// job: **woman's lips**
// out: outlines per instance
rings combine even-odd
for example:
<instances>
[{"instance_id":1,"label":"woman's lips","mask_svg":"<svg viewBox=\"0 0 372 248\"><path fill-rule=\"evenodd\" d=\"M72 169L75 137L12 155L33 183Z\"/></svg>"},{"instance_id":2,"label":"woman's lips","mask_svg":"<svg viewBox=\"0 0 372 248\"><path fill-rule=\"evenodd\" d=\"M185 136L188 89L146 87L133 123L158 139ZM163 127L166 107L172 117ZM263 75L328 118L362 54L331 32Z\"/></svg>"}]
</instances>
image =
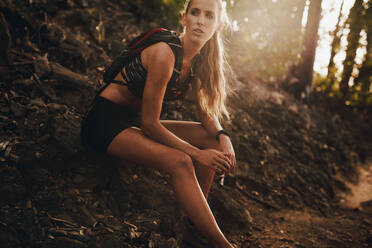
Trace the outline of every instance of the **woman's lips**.
<instances>
[{"instance_id":1,"label":"woman's lips","mask_svg":"<svg viewBox=\"0 0 372 248\"><path fill-rule=\"evenodd\" d=\"M194 29L193 31L195 34L200 35L201 35L205 33L200 29Z\"/></svg>"}]
</instances>

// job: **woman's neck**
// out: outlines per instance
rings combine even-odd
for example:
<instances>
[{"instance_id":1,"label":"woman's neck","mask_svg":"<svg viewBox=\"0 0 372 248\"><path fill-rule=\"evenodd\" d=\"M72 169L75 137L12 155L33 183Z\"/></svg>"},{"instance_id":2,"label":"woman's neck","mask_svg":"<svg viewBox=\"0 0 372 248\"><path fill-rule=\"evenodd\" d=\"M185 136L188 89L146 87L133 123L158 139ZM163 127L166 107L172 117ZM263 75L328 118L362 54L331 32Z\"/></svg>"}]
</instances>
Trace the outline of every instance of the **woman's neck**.
<instances>
[{"instance_id":1,"label":"woman's neck","mask_svg":"<svg viewBox=\"0 0 372 248\"><path fill-rule=\"evenodd\" d=\"M183 59L186 61L191 62L194 57L198 54L199 54L202 47L202 45L199 45L194 43L189 40L188 40L186 36L181 36L180 39L182 43L183 47Z\"/></svg>"}]
</instances>

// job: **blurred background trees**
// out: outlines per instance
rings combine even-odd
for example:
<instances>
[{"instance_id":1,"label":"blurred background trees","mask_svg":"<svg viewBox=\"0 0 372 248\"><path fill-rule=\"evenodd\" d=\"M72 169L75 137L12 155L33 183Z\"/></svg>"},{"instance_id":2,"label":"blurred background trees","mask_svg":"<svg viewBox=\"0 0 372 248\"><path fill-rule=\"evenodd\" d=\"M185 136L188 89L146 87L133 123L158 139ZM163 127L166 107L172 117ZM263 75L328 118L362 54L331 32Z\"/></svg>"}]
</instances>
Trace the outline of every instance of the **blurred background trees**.
<instances>
[{"instance_id":1,"label":"blurred background trees","mask_svg":"<svg viewBox=\"0 0 372 248\"><path fill-rule=\"evenodd\" d=\"M371 85L372 53L371 48L372 0L350 0L346 1L336 0L316 0L300 1L280 0L248 1L236 0L228 2L227 6L234 23L234 38L231 44L234 64L241 69L249 72L254 77L291 91L294 95L300 98L308 97L314 90L324 96L339 100L348 105L371 106L372 102ZM329 49L322 49L316 46L326 38L319 32L319 23L322 19L326 26L330 15L335 16L337 21L330 33ZM324 61L315 60L316 52L318 56L325 52L329 57L322 71L313 71L314 63L324 63ZM328 5L333 6L326 13L323 8ZM345 10L345 5L351 6Z\"/></svg>"},{"instance_id":2,"label":"blurred background trees","mask_svg":"<svg viewBox=\"0 0 372 248\"><path fill-rule=\"evenodd\" d=\"M308 98L311 94L339 101L347 105L372 106L371 72L372 68L372 43L371 39L372 31L372 0L243 0L227 0L225 2L231 21L232 32L225 32L229 38L228 46L231 63L240 74L245 73L258 80L286 89L299 98ZM184 0L153 0L149 1L137 0L136 4L149 6L153 9L160 10L153 13L153 17L158 19L162 25L180 30L180 12L184 5ZM324 26L333 26L326 34L322 33L318 26L322 20ZM324 43L328 36L328 47L319 47L319 43ZM314 63L318 70L314 71ZM322 63L322 70L318 65Z\"/></svg>"},{"instance_id":3,"label":"blurred background trees","mask_svg":"<svg viewBox=\"0 0 372 248\"><path fill-rule=\"evenodd\" d=\"M226 7L230 17L232 30L226 32L228 39L227 46L231 64L240 76L248 75L252 78L288 90L299 98L307 98L311 95L323 96L328 99L334 99L347 105L366 106L372 107L371 73L372 69L372 0L225 0ZM73 16L68 20L72 22L89 24L92 35L97 35L97 42L106 47L112 58L123 46L123 42L133 37L123 37L125 33L136 34L143 30L157 26L161 26L181 31L181 12L184 6L185 0L134 0L130 1L122 0L58 0L60 8L67 8L74 5L83 6L89 15ZM55 18L58 8L49 8L47 0L31 1L16 0L27 10L27 5L45 7L49 19ZM102 12L114 5L122 6L122 11L128 10L136 15L134 21L124 14L115 14L109 19L103 19ZM7 59L5 52L9 42L6 28L0 29L2 49L0 51L3 55L0 60ZM105 36L118 35L117 42L105 43ZM138 30L127 32L124 27L131 22ZM113 21L122 23L123 29L119 30L114 29ZM99 9L91 8L94 2L106 7ZM3 23L5 17L0 17L0 26L7 27ZM77 30L71 31L78 32L78 25L73 25ZM6 6L7 0L0 4ZM328 25L327 31L322 30ZM326 48L321 44L327 43Z\"/></svg>"}]
</instances>

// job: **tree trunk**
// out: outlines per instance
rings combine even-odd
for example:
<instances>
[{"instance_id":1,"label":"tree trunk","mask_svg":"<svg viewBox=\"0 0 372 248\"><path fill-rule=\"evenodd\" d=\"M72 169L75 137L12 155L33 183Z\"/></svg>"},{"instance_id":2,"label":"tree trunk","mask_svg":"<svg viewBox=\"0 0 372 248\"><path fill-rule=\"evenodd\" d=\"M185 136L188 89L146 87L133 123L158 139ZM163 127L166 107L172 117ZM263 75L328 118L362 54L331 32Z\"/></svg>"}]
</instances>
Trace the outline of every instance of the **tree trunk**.
<instances>
[{"instance_id":1,"label":"tree trunk","mask_svg":"<svg viewBox=\"0 0 372 248\"><path fill-rule=\"evenodd\" d=\"M322 12L321 6L322 0L312 0L309 7L309 11L305 33L304 46L303 51L301 55L301 61L298 67L298 71L303 90L309 93L311 88L313 76L313 68L318 38L318 32L321 15L321 10Z\"/></svg>"},{"instance_id":2,"label":"tree trunk","mask_svg":"<svg viewBox=\"0 0 372 248\"><path fill-rule=\"evenodd\" d=\"M357 85L361 84L361 99L362 103L366 103L366 98L367 100L368 95L370 95L370 89L372 81L371 75L372 69L372 0L370 0L369 7L366 12L365 21L366 21L365 30L367 34L367 39L366 54L363 61L362 65L360 69L358 77L355 80L355 85Z\"/></svg>"},{"instance_id":3,"label":"tree trunk","mask_svg":"<svg viewBox=\"0 0 372 248\"><path fill-rule=\"evenodd\" d=\"M306 1L300 0L295 0L297 1L293 1L293 8L296 8L297 10L293 19L294 27L294 32L296 33L300 33L302 28L302 21L306 4Z\"/></svg>"},{"instance_id":4,"label":"tree trunk","mask_svg":"<svg viewBox=\"0 0 372 248\"><path fill-rule=\"evenodd\" d=\"M338 34L340 30L340 22L342 17L342 13L344 2L344 0L343 0L340 9L337 24L335 29L333 32L333 40L331 46L331 54L329 62L328 69L327 77L330 81L329 85L327 85L327 89L326 92L329 92L332 88L332 86L336 80L336 76L335 76L337 69L335 65L334 60L335 55L339 52L340 47L340 43L342 35L343 34Z\"/></svg>"},{"instance_id":5,"label":"tree trunk","mask_svg":"<svg viewBox=\"0 0 372 248\"><path fill-rule=\"evenodd\" d=\"M349 16L347 22L350 26L350 31L347 38L348 43L346 51L346 57L343 63L344 68L343 69L342 78L340 84L340 90L344 98L346 98L348 94L349 88L349 83L355 63L356 52L359 46L360 35L363 25L363 18L361 18L364 9L363 4L363 0L356 0L353 7L350 11Z\"/></svg>"}]
</instances>

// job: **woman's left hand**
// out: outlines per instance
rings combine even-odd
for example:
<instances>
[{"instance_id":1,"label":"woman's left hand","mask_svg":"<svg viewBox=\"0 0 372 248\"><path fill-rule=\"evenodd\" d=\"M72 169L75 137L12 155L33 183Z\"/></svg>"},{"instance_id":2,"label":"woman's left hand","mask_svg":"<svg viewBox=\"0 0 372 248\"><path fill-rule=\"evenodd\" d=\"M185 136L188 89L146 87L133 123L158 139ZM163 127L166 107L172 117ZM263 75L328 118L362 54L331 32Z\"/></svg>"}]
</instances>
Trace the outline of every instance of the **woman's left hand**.
<instances>
[{"instance_id":1,"label":"woman's left hand","mask_svg":"<svg viewBox=\"0 0 372 248\"><path fill-rule=\"evenodd\" d=\"M229 137L225 135L220 135L219 139L220 147L221 151L226 154L229 158L232 165L228 173L234 173L235 171L236 165L236 161L235 154L233 146Z\"/></svg>"}]
</instances>

